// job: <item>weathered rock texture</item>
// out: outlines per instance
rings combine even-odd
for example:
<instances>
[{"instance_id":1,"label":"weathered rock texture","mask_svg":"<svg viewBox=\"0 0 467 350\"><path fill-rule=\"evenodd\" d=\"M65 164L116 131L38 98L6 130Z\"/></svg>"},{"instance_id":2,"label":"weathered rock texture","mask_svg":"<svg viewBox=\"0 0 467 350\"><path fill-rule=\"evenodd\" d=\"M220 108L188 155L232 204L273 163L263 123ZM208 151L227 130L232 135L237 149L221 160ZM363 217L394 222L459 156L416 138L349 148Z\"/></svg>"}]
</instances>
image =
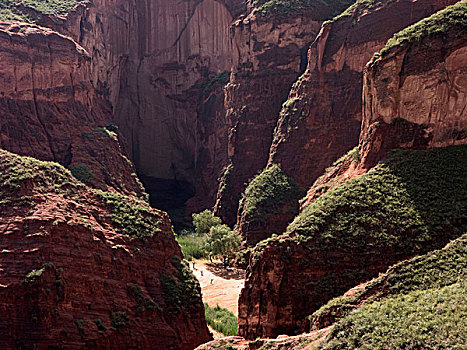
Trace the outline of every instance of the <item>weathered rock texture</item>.
<instances>
[{"instance_id":1,"label":"weathered rock texture","mask_svg":"<svg viewBox=\"0 0 467 350\"><path fill-rule=\"evenodd\" d=\"M333 161L358 144L362 117L362 102L363 69L375 52L383 48L387 41L394 33L448 5L455 3L455 0L439 1L425 0L421 1L399 0L388 3L377 0L371 3L360 1L351 7L342 15L323 26L319 35L309 50L307 70L294 86L282 111L274 135L274 140L271 147L269 162L281 164L285 172L305 188L311 186L314 182Z\"/></svg>"},{"instance_id":2,"label":"weathered rock texture","mask_svg":"<svg viewBox=\"0 0 467 350\"><path fill-rule=\"evenodd\" d=\"M238 55L235 61L230 83L226 87L225 107L229 124L228 145L229 164L227 168L229 173L221 178L215 209L216 214L230 225L234 225L236 221L238 202L247 182L266 165L273 132L282 103L286 100L292 84L304 70L306 66L306 50L318 32L322 21L332 15L333 10L328 6L318 13L306 11L285 16L280 15L264 18L253 11L245 18L240 19L234 23L233 32L234 47Z\"/></svg>"},{"instance_id":3,"label":"weathered rock texture","mask_svg":"<svg viewBox=\"0 0 467 350\"><path fill-rule=\"evenodd\" d=\"M93 59L92 77L96 86L106 91L112 104L116 122L119 126L127 143L131 157L149 192L154 194L155 204L158 204L158 193L172 187L172 192L185 192L183 202L194 194L195 168L216 167L217 161L213 155L198 158L198 153L207 149L199 146L217 136L216 131L202 140L198 139L197 126L204 118L198 118L201 102L199 96L203 90L203 85L217 74L231 69L236 55L230 35L232 18L244 9L241 1L192 0L175 2L165 1L144 1L130 2L121 0L114 2L95 0L71 14L65 28L88 50ZM167 198L160 198L162 206L171 205ZM208 151L216 152L216 148Z\"/></svg>"},{"instance_id":4,"label":"weathered rock texture","mask_svg":"<svg viewBox=\"0 0 467 350\"><path fill-rule=\"evenodd\" d=\"M186 265L180 261L181 251L174 238L169 219L165 213L152 209L132 198L106 192L92 190L78 182L63 168L55 163L42 162L0 151L0 231L1 235L0 310L4 316L0 322L0 343L2 349L54 348L59 344L59 348L140 349L191 349L210 339L204 318L199 285Z\"/></svg>"},{"instance_id":5,"label":"weathered rock texture","mask_svg":"<svg viewBox=\"0 0 467 350\"><path fill-rule=\"evenodd\" d=\"M443 244L450 240L439 230L444 227L462 234L466 227L465 213L457 212L457 205L465 207L465 177L457 171L465 166L464 153L465 146L395 153L385 160L389 150L394 148L425 149L442 146L466 144L465 133L466 104L465 89L466 72L463 56L466 43L465 28L443 22L448 29L440 33L422 35L420 41L403 42L387 50L384 56L371 63L365 76L364 122L360 145L335 164L310 190L301 213L289 227L286 235L259 245L250 262L250 270L239 304L239 333L249 339L259 336L274 336L284 333L291 334L307 331L306 310L313 312L333 294L338 295L342 290L375 275L393 263ZM415 211L406 220L402 219L412 209L382 219L377 208L384 200L384 217L395 207L402 208L399 189L402 182ZM388 231L408 241L415 238L417 228L409 222L419 216L422 224L427 226L426 236L413 245L406 246L384 238ZM369 239L362 251L361 239L367 240L375 232L387 232ZM446 207L451 200L457 203L452 212ZM453 182L457 183L451 190L444 192ZM373 220L366 220L366 209ZM426 69L419 63L426 60ZM384 186L394 187L389 192ZM455 216L448 220L445 214ZM346 233L339 237L339 230ZM381 159L386 161L375 166ZM346 219L337 219L342 214ZM367 234L358 238L367 229Z\"/></svg>"},{"instance_id":6,"label":"weathered rock texture","mask_svg":"<svg viewBox=\"0 0 467 350\"><path fill-rule=\"evenodd\" d=\"M93 87L90 80L91 70L91 59L87 52L74 41L51 30L32 25L0 23L0 147L22 155L28 155L39 159L56 161L69 168L78 166L85 167L92 173L88 183L101 189L112 188L123 193L140 195L144 192L133 175L135 169L125 156L125 152L120 146L117 133L105 129L112 120L112 114L108 105Z\"/></svg>"}]
</instances>

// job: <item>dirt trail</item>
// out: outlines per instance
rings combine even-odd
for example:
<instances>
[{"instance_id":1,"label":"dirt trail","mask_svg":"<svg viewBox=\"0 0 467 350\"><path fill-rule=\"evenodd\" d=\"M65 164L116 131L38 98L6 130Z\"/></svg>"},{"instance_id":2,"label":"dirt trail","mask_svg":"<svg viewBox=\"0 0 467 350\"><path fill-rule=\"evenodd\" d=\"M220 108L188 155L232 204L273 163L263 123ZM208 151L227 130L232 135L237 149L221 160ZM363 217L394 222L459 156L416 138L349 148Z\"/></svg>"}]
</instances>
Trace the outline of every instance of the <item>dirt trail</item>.
<instances>
[{"instance_id":1,"label":"dirt trail","mask_svg":"<svg viewBox=\"0 0 467 350\"><path fill-rule=\"evenodd\" d=\"M196 260L194 270L192 261L189 265L200 283L202 291L203 301L212 307L218 305L229 310L238 316L238 300L240 292L244 285L244 278L241 273L238 273L238 270L224 270L213 268L212 264L205 260Z\"/></svg>"}]
</instances>

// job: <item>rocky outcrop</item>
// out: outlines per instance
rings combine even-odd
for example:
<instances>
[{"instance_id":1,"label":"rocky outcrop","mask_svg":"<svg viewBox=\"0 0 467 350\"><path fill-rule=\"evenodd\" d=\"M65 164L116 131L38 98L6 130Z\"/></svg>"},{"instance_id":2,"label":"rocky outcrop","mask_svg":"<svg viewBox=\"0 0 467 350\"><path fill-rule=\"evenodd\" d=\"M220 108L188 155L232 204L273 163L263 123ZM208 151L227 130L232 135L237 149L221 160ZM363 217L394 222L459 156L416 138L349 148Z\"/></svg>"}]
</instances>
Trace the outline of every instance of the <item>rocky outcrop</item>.
<instances>
[{"instance_id":1,"label":"rocky outcrop","mask_svg":"<svg viewBox=\"0 0 467 350\"><path fill-rule=\"evenodd\" d=\"M265 16L259 11L253 11L245 18L241 18L234 23L233 30L234 47L237 54L230 82L226 87L225 107L229 124L228 145L229 163L227 167L229 174L221 178L216 204L214 210L227 224L234 225L236 221L238 202L247 182L266 165L273 132L281 106L286 99L292 84L304 70L306 66L306 51L318 32L322 21L332 16L333 12L345 9L346 1L339 1L334 8L329 5L322 5L319 10L305 8L298 12L284 13L269 13ZM313 2L310 6L317 5Z\"/></svg>"},{"instance_id":2,"label":"rocky outcrop","mask_svg":"<svg viewBox=\"0 0 467 350\"><path fill-rule=\"evenodd\" d=\"M83 48L72 40L51 30L33 25L21 24L0 23L0 147L22 155L28 155L39 159L56 161L73 170L81 169L87 174L82 180L97 188L106 189L111 188L125 194L143 195L144 191L138 183L133 165L129 162L120 144L116 129L112 124L112 114L108 105L93 87L90 80L91 70L91 58Z\"/></svg>"},{"instance_id":3,"label":"rocky outcrop","mask_svg":"<svg viewBox=\"0 0 467 350\"><path fill-rule=\"evenodd\" d=\"M31 348L48 348L58 345L65 348L86 348L191 349L210 339L204 316L199 284L181 259L181 251L175 240L168 217L165 213L150 208L143 202L114 193L94 190L81 184L67 171L56 163L43 162L0 151L0 230L1 236L0 311L7 316L0 321L0 342L2 349Z\"/></svg>"},{"instance_id":4,"label":"rocky outcrop","mask_svg":"<svg viewBox=\"0 0 467 350\"><path fill-rule=\"evenodd\" d=\"M332 297L339 295L349 288L382 272L390 265L415 255L441 247L451 239L464 233L467 228L465 218L466 198L465 159L466 145L424 151L400 151L391 153L385 161L366 173L328 191L306 207L289 226L286 234L259 243L253 252L246 281L239 300L239 334L251 340L259 336L273 337L282 334L298 334L308 330L307 317Z\"/></svg>"},{"instance_id":5,"label":"rocky outcrop","mask_svg":"<svg viewBox=\"0 0 467 350\"><path fill-rule=\"evenodd\" d=\"M318 37L312 45L308 54L308 68L294 86L283 108L274 133L274 140L271 147L269 163L281 164L285 173L295 179L299 185L307 188L340 156L358 144L362 117L362 103L363 69L375 52L383 48L387 41L394 33L457 1L424 1L399 0L388 3L376 1L359 1L333 20L324 24Z\"/></svg>"}]
</instances>

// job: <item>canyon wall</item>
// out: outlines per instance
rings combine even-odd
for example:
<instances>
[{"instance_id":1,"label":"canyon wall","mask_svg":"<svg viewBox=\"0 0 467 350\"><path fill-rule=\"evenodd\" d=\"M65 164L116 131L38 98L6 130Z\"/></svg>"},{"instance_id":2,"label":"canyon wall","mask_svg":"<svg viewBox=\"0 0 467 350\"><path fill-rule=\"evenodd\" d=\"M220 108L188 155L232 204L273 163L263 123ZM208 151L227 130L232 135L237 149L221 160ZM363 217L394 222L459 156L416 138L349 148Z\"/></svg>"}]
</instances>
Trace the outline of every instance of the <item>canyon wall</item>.
<instances>
[{"instance_id":1,"label":"canyon wall","mask_svg":"<svg viewBox=\"0 0 467 350\"><path fill-rule=\"evenodd\" d=\"M199 116L202 103L202 96L207 83L220 73L231 70L236 55L230 35L230 27L234 16L244 10L243 1L194 0L177 2L157 1L112 1L96 0L70 14L63 30L72 34L89 52L92 57L92 76L95 86L104 91L112 104L115 121L121 129L132 159L156 206L166 209L183 206L184 202L195 193L195 173L198 168L217 166L214 154L205 156L198 153L207 149L200 146L210 142L210 138L217 137L216 131L200 140L199 130L207 128L198 125L204 121L208 126L213 120L205 120L211 116ZM214 153L219 150L215 148L207 150Z\"/></svg>"},{"instance_id":2,"label":"canyon wall","mask_svg":"<svg viewBox=\"0 0 467 350\"><path fill-rule=\"evenodd\" d=\"M75 171L81 170L87 173L85 181L92 186L104 189L111 188L126 194L142 195L144 191L137 180L134 167L125 155L125 151L121 146L119 136L112 126L112 113L107 102L92 86L90 78L92 67L91 58L84 48L72 40L49 29L26 24L0 23L0 147L22 155L28 155L39 159L56 161Z\"/></svg>"},{"instance_id":3,"label":"canyon wall","mask_svg":"<svg viewBox=\"0 0 467 350\"><path fill-rule=\"evenodd\" d=\"M58 164L15 155L2 150L0 154L0 220L2 268L0 274L2 285L0 293L0 310L5 315L0 322L0 342L2 349L61 347L110 349L123 348L154 349L155 343L157 348L189 350L211 339L205 321L199 284L185 263L181 261L181 251L175 240L170 221L165 213L151 208L145 202L111 192L93 190L74 179L71 174Z\"/></svg>"},{"instance_id":4,"label":"canyon wall","mask_svg":"<svg viewBox=\"0 0 467 350\"><path fill-rule=\"evenodd\" d=\"M283 106L274 131L267 165L280 164L284 172L293 179L303 188L309 188L322 173L340 156L358 144L362 118L362 99L363 71L366 64L377 50L383 48L386 42L394 33L450 4L456 0L440 1L423 1L399 0L387 4L380 1L370 3L359 1L331 21L325 23L309 50L307 69L292 87L288 99ZM264 231L263 236L284 231L290 219L282 222L282 226ZM262 219L265 220L279 221L272 212ZM248 230L240 232L247 238L257 234ZM245 222L241 213L238 222Z\"/></svg>"},{"instance_id":5,"label":"canyon wall","mask_svg":"<svg viewBox=\"0 0 467 350\"><path fill-rule=\"evenodd\" d=\"M247 182L266 165L273 132L281 106L286 99L292 84L304 70L306 66L306 51L318 32L322 21L333 15L333 11L345 9L345 1L335 4L335 8L325 5L318 9L309 9L305 8L300 11L288 13L273 13L266 15L254 10L245 18L241 18L234 23L233 32L234 47L238 56L234 64L230 82L226 87L225 107L229 124L228 141L228 150L229 162L220 181L216 204L214 210L228 225L235 225L239 200Z\"/></svg>"},{"instance_id":6,"label":"canyon wall","mask_svg":"<svg viewBox=\"0 0 467 350\"><path fill-rule=\"evenodd\" d=\"M336 163L311 189L302 205L301 212L289 226L285 235L258 244L252 254L247 279L239 301L239 334L251 340L259 336L276 336L283 333L296 334L308 330L306 317L328 300L330 296L339 294L348 288L375 275L395 262L441 246L465 231L466 186L465 175L465 146L466 105L465 35L466 2L461 2L438 13L395 35L367 67L364 82L363 129L359 146ZM409 149L395 152L394 148ZM420 237L416 232L423 227Z\"/></svg>"}]
</instances>

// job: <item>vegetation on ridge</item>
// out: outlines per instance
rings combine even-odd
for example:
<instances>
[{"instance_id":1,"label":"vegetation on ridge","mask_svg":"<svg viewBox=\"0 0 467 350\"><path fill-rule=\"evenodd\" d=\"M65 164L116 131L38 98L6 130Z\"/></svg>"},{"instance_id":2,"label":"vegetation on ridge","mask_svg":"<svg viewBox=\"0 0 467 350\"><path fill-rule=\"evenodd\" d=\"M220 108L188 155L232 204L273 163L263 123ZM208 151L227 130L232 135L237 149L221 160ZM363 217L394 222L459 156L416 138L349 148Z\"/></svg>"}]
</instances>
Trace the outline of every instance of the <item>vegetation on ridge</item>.
<instances>
[{"instance_id":1,"label":"vegetation on ridge","mask_svg":"<svg viewBox=\"0 0 467 350\"><path fill-rule=\"evenodd\" d=\"M245 195L241 203L242 213L247 221L257 221L264 222L268 220L271 214L279 213L285 203L291 202L293 207L289 208L292 211L298 213L298 200L304 196L305 192L296 184L294 180L288 177L282 170L279 165L274 164L261 172L251 180L245 191Z\"/></svg>"},{"instance_id":2,"label":"vegetation on ridge","mask_svg":"<svg viewBox=\"0 0 467 350\"><path fill-rule=\"evenodd\" d=\"M467 146L454 146L425 151L409 150L399 150L390 152L386 161L380 164L366 174L351 180L329 191L305 208L299 216L289 225L288 230L299 242L311 240L322 249L335 249L339 247L359 253L375 249L390 248L402 253L423 252L439 248L442 244L467 232Z\"/></svg>"},{"instance_id":3,"label":"vegetation on ridge","mask_svg":"<svg viewBox=\"0 0 467 350\"><path fill-rule=\"evenodd\" d=\"M467 32L467 2L459 2L444 9L402 30L389 39L385 47L381 51L381 56L387 54L388 50L396 46L400 46L406 43L410 43L420 41L425 37L442 35L451 30L458 35Z\"/></svg>"},{"instance_id":4,"label":"vegetation on ridge","mask_svg":"<svg viewBox=\"0 0 467 350\"><path fill-rule=\"evenodd\" d=\"M259 14L265 17L272 15L277 15L284 16L302 11L311 10L319 11L328 7L331 11L331 17L339 13L355 1L356 0L320 0L322 1L314 0L253 0L252 4L257 8Z\"/></svg>"},{"instance_id":5,"label":"vegetation on ridge","mask_svg":"<svg viewBox=\"0 0 467 350\"><path fill-rule=\"evenodd\" d=\"M34 22L35 20L30 13L26 13L28 8L43 14L46 15L65 15L77 4L82 1L74 0L0 0L0 21L11 21L15 20L27 22ZM22 9L26 7L26 11Z\"/></svg>"},{"instance_id":6,"label":"vegetation on ridge","mask_svg":"<svg viewBox=\"0 0 467 350\"><path fill-rule=\"evenodd\" d=\"M446 287L410 292L408 294L386 299L380 302L365 305L336 324L324 344L319 348L328 350L349 349L463 349L467 341L467 334L464 329L467 322L467 306L465 299L467 292L467 286L464 281Z\"/></svg>"},{"instance_id":7,"label":"vegetation on ridge","mask_svg":"<svg viewBox=\"0 0 467 350\"><path fill-rule=\"evenodd\" d=\"M311 315L311 321L316 320L322 317L331 316L334 321L344 317L361 304L362 302L367 303L378 300L384 297L405 294L414 291L435 288L439 288L459 282L467 280L467 234L464 235L450 243L442 249L404 261L389 268L387 272L370 281L353 293L333 299Z\"/></svg>"}]
</instances>

